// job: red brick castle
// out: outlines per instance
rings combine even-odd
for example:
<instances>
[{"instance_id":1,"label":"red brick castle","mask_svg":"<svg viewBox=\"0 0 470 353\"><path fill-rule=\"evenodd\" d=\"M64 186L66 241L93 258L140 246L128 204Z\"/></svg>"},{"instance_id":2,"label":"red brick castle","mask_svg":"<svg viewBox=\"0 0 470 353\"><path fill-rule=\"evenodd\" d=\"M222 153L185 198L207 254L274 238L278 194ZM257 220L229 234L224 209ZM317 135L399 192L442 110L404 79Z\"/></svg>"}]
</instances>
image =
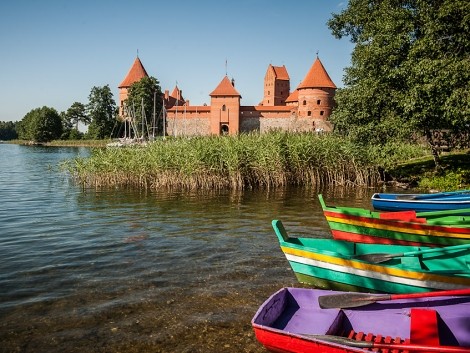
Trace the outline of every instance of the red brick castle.
<instances>
[{"instance_id":1,"label":"red brick castle","mask_svg":"<svg viewBox=\"0 0 470 353\"><path fill-rule=\"evenodd\" d=\"M290 92L290 78L285 66L275 66L269 65L264 80L264 96L262 102L255 106L241 106L241 94L236 90L234 81L225 76L214 90L209 94L211 98L210 105L194 106L182 97L182 92L176 85L171 94L165 89L164 98L165 106L167 111L166 122L166 131L168 135L177 136L182 135L187 136L233 134L252 131L264 132L275 129L295 131L331 131L332 126L328 119L334 105L334 98L336 87L318 57L317 57L303 80L294 91ZM124 118L123 102L127 99L128 90L131 85L148 75L138 56L119 87L120 113Z\"/></svg>"}]
</instances>

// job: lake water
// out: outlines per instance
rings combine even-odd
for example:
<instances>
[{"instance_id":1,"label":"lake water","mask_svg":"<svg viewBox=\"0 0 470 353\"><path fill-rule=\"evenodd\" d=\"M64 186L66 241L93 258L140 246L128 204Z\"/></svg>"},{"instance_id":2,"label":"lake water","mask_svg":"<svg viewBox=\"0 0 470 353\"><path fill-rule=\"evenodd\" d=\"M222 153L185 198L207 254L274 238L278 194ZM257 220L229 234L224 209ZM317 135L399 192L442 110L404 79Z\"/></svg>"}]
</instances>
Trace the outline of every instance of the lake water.
<instances>
[{"instance_id":1,"label":"lake water","mask_svg":"<svg viewBox=\"0 0 470 353\"><path fill-rule=\"evenodd\" d=\"M280 248L271 226L271 219L282 219L289 233L330 238L329 230L317 199L318 190L297 188L269 191L173 193L118 189L106 190L85 189L76 185L58 167L60 161L89 153L87 148L36 147L0 144L0 352L142 352L265 352L254 336L250 321L259 306L270 294L284 286L299 286ZM322 190L327 203L368 207L372 190L333 190Z\"/></svg>"}]
</instances>

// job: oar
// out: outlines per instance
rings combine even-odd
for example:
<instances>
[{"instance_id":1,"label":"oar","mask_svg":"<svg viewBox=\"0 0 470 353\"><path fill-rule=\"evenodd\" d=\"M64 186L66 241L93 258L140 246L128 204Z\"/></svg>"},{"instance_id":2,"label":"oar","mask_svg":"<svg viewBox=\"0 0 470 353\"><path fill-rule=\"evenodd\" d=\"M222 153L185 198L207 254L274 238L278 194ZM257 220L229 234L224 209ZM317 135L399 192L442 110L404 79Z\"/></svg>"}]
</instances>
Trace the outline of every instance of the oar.
<instances>
[{"instance_id":1,"label":"oar","mask_svg":"<svg viewBox=\"0 0 470 353\"><path fill-rule=\"evenodd\" d=\"M450 290L419 293L397 294L380 294L356 293L354 292L319 296L318 298L319 306L324 309L333 308L347 308L358 307L371 304L380 301L385 301L401 299L424 298L430 297L453 296L466 296L470 295L470 288L466 288L464 289Z\"/></svg>"},{"instance_id":2,"label":"oar","mask_svg":"<svg viewBox=\"0 0 470 353\"><path fill-rule=\"evenodd\" d=\"M365 261L372 263L380 263L385 262L397 257L412 256L423 254L432 253L445 253L457 250L470 249L470 244L464 244L458 245L445 247L420 250L406 252L400 253L375 253L356 255L352 256L352 258Z\"/></svg>"},{"instance_id":3,"label":"oar","mask_svg":"<svg viewBox=\"0 0 470 353\"><path fill-rule=\"evenodd\" d=\"M378 349L401 350L415 351L432 352L455 353L470 353L470 347L448 346L434 346L415 344L398 344L378 343L366 341L358 341L356 340L338 336L326 335L317 335L303 334L301 335L307 338L316 339L328 342L354 347L365 349L371 349L375 348Z\"/></svg>"}]
</instances>

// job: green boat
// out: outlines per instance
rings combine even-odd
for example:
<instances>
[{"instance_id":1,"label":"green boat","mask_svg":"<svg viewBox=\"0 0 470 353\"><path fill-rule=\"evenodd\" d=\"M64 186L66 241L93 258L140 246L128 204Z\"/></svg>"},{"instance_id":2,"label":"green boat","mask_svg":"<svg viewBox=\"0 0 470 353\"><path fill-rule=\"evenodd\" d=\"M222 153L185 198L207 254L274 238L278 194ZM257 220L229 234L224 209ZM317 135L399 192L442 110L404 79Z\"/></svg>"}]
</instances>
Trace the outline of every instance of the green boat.
<instances>
[{"instance_id":1,"label":"green boat","mask_svg":"<svg viewBox=\"0 0 470 353\"><path fill-rule=\"evenodd\" d=\"M428 247L378 244L356 243L338 240L301 237L289 237L280 220L273 220L272 225L277 236L282 250L286 257L299 282L319 288L336 290L399 293L422 292L438 290L450 290L470 287L470 244L445 247Z\"/></svg>"},{"instance_id":2,"label":"green boat","mask_svg":"<svg viewBox=\"0 0 470 353\"><path fill-rule=\"evenodd\" d=\"M409 245L446 246L462 244L470 244L470 216L460 214L470 214L470 209L422 212L409 211L389 212L376 212L360 208L327 206L324 201L322 195L318 195L319 200L333 237L338 240L344 240L354 242Z\"/></svg>"}]
</instances>

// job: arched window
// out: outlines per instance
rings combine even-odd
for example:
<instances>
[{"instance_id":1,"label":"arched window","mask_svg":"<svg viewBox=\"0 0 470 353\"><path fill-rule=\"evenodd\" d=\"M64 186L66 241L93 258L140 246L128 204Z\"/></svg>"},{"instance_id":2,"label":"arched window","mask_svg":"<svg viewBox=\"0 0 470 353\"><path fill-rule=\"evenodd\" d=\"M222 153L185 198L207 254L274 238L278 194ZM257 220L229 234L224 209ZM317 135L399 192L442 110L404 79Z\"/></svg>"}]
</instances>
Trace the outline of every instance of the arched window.
<instances>
[{"instance_id":1,"label":"arched window","mask_svg":"<svg viewBox=\"0 0 470 353\"><path fill-rule=\"evenodd\" d=\"M307 114L309 116L311 116L311 111L308 111Z\"/></svg>"},{"instance_id":2,"label":"arched window","mask_svg":"<svg viewBox=\"0 0 470 353\"><path fill-rule=\"evenodd\" d=\"M229 129L228 125L224 124L222 124L221 127L221 134L224 135L228 135L229 131Z\"/></svg>"},{"instance_id":3,"label":"arched window","mask_svg":"<svg viewBox=\"0 0 470 353\"><path fill-rule=\"evenodd\" d=\"M304 100L302 104L305 106L306 104L306 100Z\"/></svg>"},{"instance_id":4,"label":"arched window","mask_svg":"<svg viewBox=\"0 0 470 353\"><path fill-rule=\"evenodd\" d=\"M225 103L222 107L222 111L226 111L226 106Z\"/></svg>"}]
</instances>

